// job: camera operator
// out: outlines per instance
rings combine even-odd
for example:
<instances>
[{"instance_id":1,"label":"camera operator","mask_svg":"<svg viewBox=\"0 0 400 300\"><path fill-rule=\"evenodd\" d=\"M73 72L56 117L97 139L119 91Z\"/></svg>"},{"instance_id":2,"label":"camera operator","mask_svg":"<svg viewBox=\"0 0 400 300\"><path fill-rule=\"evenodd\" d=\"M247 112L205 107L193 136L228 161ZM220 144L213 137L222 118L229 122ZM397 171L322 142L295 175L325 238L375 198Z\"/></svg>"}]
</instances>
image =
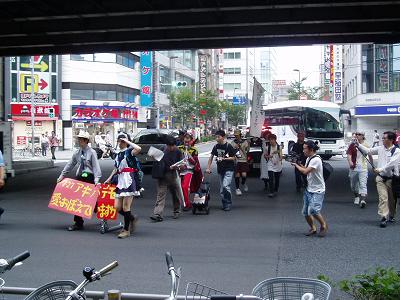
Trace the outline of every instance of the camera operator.
<instances>
[{"instance_id":1,"label":"camera operator","mask_svg":"<svg viewBox=\"0 0 400 300\"><path fill-rule=\"evenodd\" d=\"M304 153L307 158L305 166L296 163L292 163L301 173L307 176L307 188L305 189L303 198L304 202L303 210L302 212L311 230L304 235L309 236L317 235L317 229L314 223L315 218L320 224L320 231L318 235L319 237L323 237L326 235L328 228L327 224L321 213L325 192L325 183L323 175L323 167L322 160L316 153L319 148L317 144L310 140L309 140L303 144Z\"/></svg>"},{"instance_id":2,"label":"camera operator","mask_svg":"<svg viewBox=\"0 0 400 300\"><path fill-rule=\"evenodd\" d=\"M298 132L297 137L297 142L293 144L292 148L291 148L289 153L292 152L296 154L297 161L296 163L300 165L305 165L306 160L306 156L304 155L303 148L305 141L305 136L304 132ZM306 185L306 176L300 172L296 167L295 169L296 191L300 193L302 187L303 189Z\"/></svg>"}]
</instances>

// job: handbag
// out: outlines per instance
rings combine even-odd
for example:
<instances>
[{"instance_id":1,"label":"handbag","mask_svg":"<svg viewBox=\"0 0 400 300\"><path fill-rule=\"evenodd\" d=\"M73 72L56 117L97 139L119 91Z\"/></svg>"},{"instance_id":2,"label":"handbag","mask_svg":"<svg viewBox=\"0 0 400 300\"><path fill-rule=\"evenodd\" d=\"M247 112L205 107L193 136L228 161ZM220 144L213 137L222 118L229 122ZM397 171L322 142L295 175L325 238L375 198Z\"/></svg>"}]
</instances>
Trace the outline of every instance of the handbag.
<instances>
[{"instance_id":1,"label":"handbag","mask_svg":"<svg viewBox=\"0 0 400 300\"><path fill-rule=\"evenodd\" d=\"M162 160L158 161L154 161L153 163L152 170L152 178L155 179L163 179L165 176L165 162Z\"/></svg>"}]
</instances>

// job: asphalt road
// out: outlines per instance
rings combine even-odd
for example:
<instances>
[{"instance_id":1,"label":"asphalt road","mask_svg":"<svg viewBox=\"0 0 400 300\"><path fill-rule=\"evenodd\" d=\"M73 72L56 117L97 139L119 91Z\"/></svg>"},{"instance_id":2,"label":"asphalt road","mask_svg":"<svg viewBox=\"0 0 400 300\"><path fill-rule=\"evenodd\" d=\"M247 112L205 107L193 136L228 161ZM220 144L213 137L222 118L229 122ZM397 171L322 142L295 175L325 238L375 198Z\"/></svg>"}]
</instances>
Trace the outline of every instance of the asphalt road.
<instances>
[{"instance_id":1,"label":"asphalt road","mask_svg":"<svg viewBox=\"0 0 400 300\"><path fill-rule=\"evenodd\" d=\"M323 212L328 219L329 231L327 238L307 238L302 234L308 229L300 213L302 205L302 195L295 192L293 169L285 162L279 195L271 200L263 190L263 183L255 176L248 180L250 191L241 197L234 196L232 212L219 211L218 182L215 172L210 178L212 188L211 215L192 215L189 211L176 221L172 219L171 200L168 198L164 222L154 224L149 220L155 200L155 183L149 174L145 176L144 185L146 191L144 197L134 201L134 212L140 216L137 232L128 239L118 240L115 233L100 234L97 219L86 221L86 231L68 233L65 229L73 221L71 216L51 210L47 207L57 177L64 163L57 164L55 168L19 176L9 181L7 186L0 195L0 205L7 210L0 222L0 257L8 257L26 249L31 250L31 256L24 265L4 274L8 286L34 287L56 279L71 279L80 282L82 267L86 265L101 267L114 259L120 262L118 269L104 280L90 286L90 290L113 289L141 293L169 293L169 282L164 257L165 251L172 251L177 266L182 266L183 271L180 294L184 294L184 287L188 281L200 282L231 293L249 293L258 282L264 279L277 276L315 277L320 274L325 274L337 281L375 266L391 266L400 268L398 257L400 246L399 224L383 229L378 227L376 191L371 176L369 182L370 193L367 207L363 211L352 204L352 195L349 188L345 161L341 157L330 161L336 170L327 183L327 192ZM199 146L201 161L204 168L210 148L211 144ZM104 177L108 176L112 166L112 161L101 161Z\"/></svg>"}]
</instances>

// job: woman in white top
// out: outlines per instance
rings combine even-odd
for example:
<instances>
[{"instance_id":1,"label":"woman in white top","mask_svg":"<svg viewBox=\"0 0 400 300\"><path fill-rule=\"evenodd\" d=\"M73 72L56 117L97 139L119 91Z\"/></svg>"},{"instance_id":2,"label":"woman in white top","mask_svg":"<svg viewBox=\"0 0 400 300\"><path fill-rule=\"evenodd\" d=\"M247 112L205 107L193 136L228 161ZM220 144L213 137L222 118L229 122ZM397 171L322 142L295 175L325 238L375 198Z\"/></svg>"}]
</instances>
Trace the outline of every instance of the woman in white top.
<instances>
[{"instance_id":1,"label":"woman in white top","mask_svg":"<svg viewBox=\"0 0 400 300\"><path fill-rule=\"evenodd\" d=\"M268 182L269 178L268 173L268 160L265 156L266 152L267 154L268 138L270 132L264 132L262 136L262 153L260 161L260 179L263 180L265 187L265 191L268 191Z\"/></svg>"},{"instance_id":2,"label":"woman in white top","mask_svg":"<svg viewBox=\"0 0 400 300\"><path fill-rule=\"evenodd\" d=\"M267 161L268 170L269 184L269 197L274 197L278 191L279 187L280 178L282 171L282 150L277 142L277 138L275 134L271 134L268 138L269 142L264 153L264 157Z\"/></svg>"}]
</instances>

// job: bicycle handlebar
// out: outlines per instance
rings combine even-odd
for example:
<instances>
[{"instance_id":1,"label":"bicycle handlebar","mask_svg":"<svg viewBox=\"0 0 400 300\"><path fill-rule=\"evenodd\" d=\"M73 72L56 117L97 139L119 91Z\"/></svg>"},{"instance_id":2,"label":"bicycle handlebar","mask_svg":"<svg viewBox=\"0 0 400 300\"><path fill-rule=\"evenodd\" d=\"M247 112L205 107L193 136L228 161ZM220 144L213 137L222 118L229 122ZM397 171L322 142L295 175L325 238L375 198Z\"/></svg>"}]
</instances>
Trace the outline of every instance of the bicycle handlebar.
<instances>
[{"instance_id":1,"label":"bicycle handlebar","mask_svg":"<svg viewBox=\"0 0 400 300\"><path fill-rule=\"evenodd\" d=\"M118 266L118 262L117 261L113 261L113 262L104 267L97 272L100 276L101 277L105 276L108 273Z\"/></svg>"},{"instance_id":2,"label":"bicycle handlebar","mask_svg":"<svg viewBox=\"0 0 400 300\"><path fill-rule=\"evenodd\" d=\"M12 258L6 260L8 265L5 269L5 270L9 270L13 268L15 265L16 264L26 259L30 256L30 252L29 251L25 251L21 253Z\"/></svg>"},{"instance_id":3,"label":"bicycle handlebar","mask_svg":"<svg viewBox=\"0 0 400 300\"><path fill-rule=\"evenodd\" d=\"M166 252L165 255L167 265L168 269L174 268L174 264L173 259L170 253L171 252Z\"/></svg>"}]
</instances>

